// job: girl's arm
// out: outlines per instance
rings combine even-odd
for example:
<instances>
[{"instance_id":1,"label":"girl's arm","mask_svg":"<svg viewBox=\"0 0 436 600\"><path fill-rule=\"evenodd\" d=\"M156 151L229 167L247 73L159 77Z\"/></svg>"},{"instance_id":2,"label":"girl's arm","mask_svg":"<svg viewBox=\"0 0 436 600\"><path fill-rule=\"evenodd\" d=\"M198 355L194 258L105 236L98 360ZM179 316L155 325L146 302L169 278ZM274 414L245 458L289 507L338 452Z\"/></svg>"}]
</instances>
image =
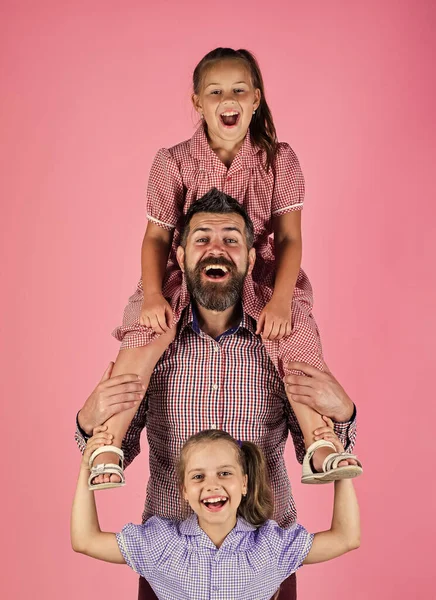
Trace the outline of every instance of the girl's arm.
<instances>
[{"instance_id":1,"label":"girl's arm","mask_svg":"<svg viewBox=\"0 0 436 600\"><path fill-rule=\"evenodd\" d=\"M171 325L172 319L172 311L170 306L162 294L162 285L173 237L173 231L167 231L149 220L142 244L141 259L143 291L144 291L144 299L141 312L140 323L148 327L152 327L156 333L163 333L168 330Z\"/></svg>"},{"instance_id":2,"label":"girl's arm","mask_svg":"<svg viewBox=\"0 0 436 600\"><path fill-rule=\"evenodd\" d=\"M273 218L274 244L275 250L276 272L273 296L260 315L256 333L262 334L265 339L280 339L285 336L290 335L292 326L290 308L294 291L300 268L302 255L301 214L299 209Z\"/></svg>"},{"instance_id":3,"label":"girl's arm","mask_svg":"<svg viewBox=\"0 0 436 600\"><path fill-rule=\"evenodd\" d=\"M333 514L331 528L327 531L316 533L313 540L312 546L303 564L317 563L329 560L358 548L360 544L360 519L359 508L353 484L351 479L345 479L335 482L335 490ZM334 444L337 452L344 452L344 448L333 428L333 423L331 419L323 416L326 426L319 429L316 439L326 439Z\"/></svg>"},{"instance_id":4,"label":"girl's arm","mask_svg":"<svg viewBox=\"0 0 436 600\"><path fill-rule=\"evenodd\" d=\"M115 533L104 532L100 530L93 491L88 490L89 464L89 457L94 450L110 442L109 436L106 432L107 426L102 426L94 429L94 436L89 440L82 459L77 486L72 508L71 519L71 543L74 551L108 562L124 564L125 561L119 549Z\"/></svg>"},{"instance_id":5,"label":"girl's arm","mask_svg":"<svg viewBox=\"0 0 436 600\"><path fill-rule=\"evenodd\" d=\"M332 522L330 530L322 532L316 533L314 537L312 546L303 564L317 563L332 559L350 551L356 549L360 546L360 522L359 509L353 484L350 478L335 482L335 489L334 506Z\"/></svg>"}]
</instances>

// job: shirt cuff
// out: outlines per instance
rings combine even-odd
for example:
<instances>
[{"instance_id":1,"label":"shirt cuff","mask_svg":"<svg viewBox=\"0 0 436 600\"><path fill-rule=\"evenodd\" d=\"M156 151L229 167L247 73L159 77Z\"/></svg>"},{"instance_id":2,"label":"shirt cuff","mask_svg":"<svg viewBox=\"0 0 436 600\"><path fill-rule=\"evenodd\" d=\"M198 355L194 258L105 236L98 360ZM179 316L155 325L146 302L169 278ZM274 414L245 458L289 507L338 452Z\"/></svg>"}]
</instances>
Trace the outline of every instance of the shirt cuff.
<instances>
[{"instance_id":1,"label":"shirt cuff","mask_svg":"<svg viewBox=\"0 0 436 600\"><path fill-rule=\"evenodd\" d=\"M78 417L79 411L76 416L76 427L79 434L83 437L85 441L87 441L89 440L91 436L88 435L81 427L79 423Z\"/></svg>"}]
</instances>

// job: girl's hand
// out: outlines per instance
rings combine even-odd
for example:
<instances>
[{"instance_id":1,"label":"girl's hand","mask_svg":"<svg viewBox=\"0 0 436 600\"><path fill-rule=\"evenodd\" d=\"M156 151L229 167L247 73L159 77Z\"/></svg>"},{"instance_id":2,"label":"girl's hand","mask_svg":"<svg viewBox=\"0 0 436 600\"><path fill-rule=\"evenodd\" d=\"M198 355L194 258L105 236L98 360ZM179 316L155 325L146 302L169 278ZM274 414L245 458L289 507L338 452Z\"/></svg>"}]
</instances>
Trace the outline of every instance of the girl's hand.
<instances>
[{"instance_id":1,"label":"girl's hand","mask_svg":"<svg viewBox=\"0 0 436 600\"><path fill-rule=\"evenodd\" d=\"M144 298L141 311L140 320L140 324L153 329L154 332L158 334L162 334L168 331L172 324L173 316L172 310L167 300L163 297L161 293L155 293L153 294L144 294Z\"/></svg>"},{"instance_id":2,"label":"girl's hand","mask_svg":"<svg viewBox=\"0 0 436 600\"><path fill-rule=\"evenodd\" d=\"M257 325L256 334L260 334L264 340L279 340L290 335L292 330L292 320L288 303L279 302L272 297L261 312Z\"/></svg>"},{"instance_id":3,"label":"girl's hand","mask_svg":"<svg viewBox=\"0 0 436 600\"><path fill-rule=\"evenodd\" d=\"M322 417L327 426L320 427L316 429L314 433L314 437L315 441L322 439L327 440L333 443L338 453L345 452L344 447L334 430L333 421L329 417L323 416Z\"/></svg>"},{"instance_id":4,"label":"girl's hand","mask_svg":"<svg viewBox=\"0 0 436 600\"><path fill-rule=\"evenodd\" d=\"M98 427L94 428L93 432L93 436L88 440L86 448L83 455L81 465L81 469L86 471L90 471L89 464L89 460L91 455L96 449L105 445L110 445L113 440L113 435L107 432L107 426L103 425Z\"/></svg>"}]
</instances>

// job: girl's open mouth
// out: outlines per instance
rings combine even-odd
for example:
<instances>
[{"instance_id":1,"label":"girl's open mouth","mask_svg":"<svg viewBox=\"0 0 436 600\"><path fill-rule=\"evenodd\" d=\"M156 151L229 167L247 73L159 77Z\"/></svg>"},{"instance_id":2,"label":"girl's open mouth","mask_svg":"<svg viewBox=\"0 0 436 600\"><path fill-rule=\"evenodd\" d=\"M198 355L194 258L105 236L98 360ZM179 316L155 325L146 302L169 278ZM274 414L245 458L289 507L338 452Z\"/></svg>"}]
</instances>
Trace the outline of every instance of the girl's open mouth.
<instances>
[{"instance_id":1,"label":"girl's open mouth","mask_svg":"<svg viewBox=\"0 0 436 600\"><path fill-rule=\"evenodd\" d=\"M238 123L240 115L237 111L227 111L219 115L222 123L225 127L232 127L236 125Z\"/></svg>"},{"instance_id":2,"label":"girl's open mouth","mask_svg":"<svg viewBox=\"0 0 436 600\"><path fill-rule=\"evenodd\" d=\"M227 502L229 498L222 496L217 496L219 497L208 498L201 501L208 511L212 512L216 512L220 511Z\"/></svg>"}]
</instances>

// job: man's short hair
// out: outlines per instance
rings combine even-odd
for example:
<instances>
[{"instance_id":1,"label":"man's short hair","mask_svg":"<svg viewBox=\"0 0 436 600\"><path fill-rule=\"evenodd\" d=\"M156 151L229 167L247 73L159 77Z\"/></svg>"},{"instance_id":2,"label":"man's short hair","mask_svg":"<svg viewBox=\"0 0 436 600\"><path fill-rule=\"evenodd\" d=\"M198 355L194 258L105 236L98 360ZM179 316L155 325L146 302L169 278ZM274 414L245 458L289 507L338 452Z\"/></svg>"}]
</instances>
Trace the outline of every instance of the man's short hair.
<instances>
[{"instance_id":1,"label":"man's short hair","mask_svg":"<svg viewBox=\"0 0 436 600\"><path fill-rule=\"evenodd\" d=\"M238 214L243 218L245 226L245 233L248 250L252 248L254 240L254 229L253 224L244 207L236 200L232 197L222 192L214 187L203 196L191 204L185 216L183 228L180 241L180 246L185 247L189 231L190 221L195 214L202 213L229 214Z\"/></svg>"}]
</instances>

